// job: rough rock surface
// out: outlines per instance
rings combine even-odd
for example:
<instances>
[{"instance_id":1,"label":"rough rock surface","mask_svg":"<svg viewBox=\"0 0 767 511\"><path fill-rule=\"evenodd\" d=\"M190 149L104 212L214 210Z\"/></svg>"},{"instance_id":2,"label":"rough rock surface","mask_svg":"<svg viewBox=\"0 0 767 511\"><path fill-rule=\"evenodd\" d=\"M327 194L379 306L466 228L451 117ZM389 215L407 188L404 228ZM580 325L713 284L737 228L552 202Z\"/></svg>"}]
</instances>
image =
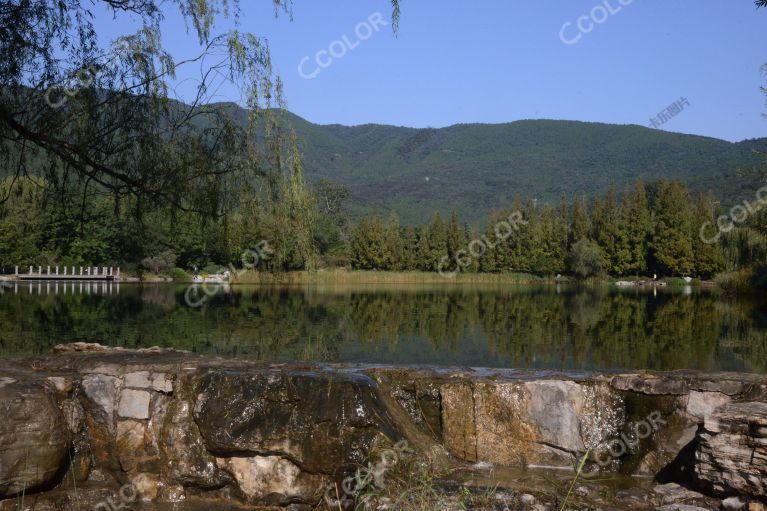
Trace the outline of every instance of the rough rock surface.
<instances>
[{"instance_id":1,"label":"rough rock surface","mask_svg":"<svg viewBox=\"0 0 767 511\"><path fill-rule=\"evenodd\" d=\"M589 452L588 471L576 493L586 506L620 509L652 509L657 506L710 505L709 497L675 486L659 486L656 493L621 483L614 489L604 487L604 478L649 475L719 497L736 496L756 510L764 494L767 469L767 377L754 375L675 373L623 374L567 374L544 372L270 364L203 358L181 352L109 350L79 345L73 348L61 347L55 356L0 361L0 460L0 510L16 509L16 493L26 492L25 509L72 509L71 488L91 507L128 490L135 505L190 509L246 509L256 506L290 506L294 509L313 509L325 495L379 452L402 441L419 455L439 453L442 469L492 470L491 488L502 479L497 471L545 465L558 467L559 488L567 487L573 465ZM552 502L525 473L505 483L516 492L535 495L526 508L514 493L518 509L543 509ZM461 491L456 489L454 501L459 508ZM611 506L610 498L619 499L624 504Z\"/></svg>"},{"instance_id":2,"label":"rough rock surface","mask_svg":"<svg viewBox=\"0 0 767 511\"><path fill-rule=\"evenodd\" d=\"M586 451L587 446L594 447L602 440L617 432L620 420L619 403L621 398L604 383L582 385L572 381L543 380L528 382L474 382L452 383L441 386L443 422L443 440L447 448L457 456L468 461L479 461L507 465L552 464L569 466L574 458Z\"/></svg>"},{"instance_id":3,"label":"rough rock surface","mask_svg":"<svg viewBox=\"0 0 767 511\"><path fill-rule=\"evenodd\" d=\"M767 402L746 402L729 404L717 409L712 415L706 418L696 456L695 474L701 485L720 495L748 495L765 497L767 493Z\"/></svg>"},{"instance_id":4,"label":"rough rock surface","mask_svg":"<svg viewBox=\"0 0 767 511\"><path fill-rule=\"evenodd\" d=\"M51 394L40 384L24 382L8 377L0 377L0 411L2 415L0 422L0 496L6 496L47 486L54 482L56 476L63 468L70 441L65 419Z\"/></svg>"},{"instance_id":5,"label":"rough rock surface","mask_svg":"<svg viewBox=\"0 0 767 511\"><path fill-rule=\"evenodd\" d=\"M394 444L402 438L378 397L375 385L369 377L359 374L348 375L329 373L278 373L267 371L244 374L234 374L217 371L205 375L198 384L194 417L208 450L223 455L278 455L293 462L306 472L332 475L340 468L347 467L351 468L363 462L376 437L382 433Z\"/></svg>"}]
</instances>

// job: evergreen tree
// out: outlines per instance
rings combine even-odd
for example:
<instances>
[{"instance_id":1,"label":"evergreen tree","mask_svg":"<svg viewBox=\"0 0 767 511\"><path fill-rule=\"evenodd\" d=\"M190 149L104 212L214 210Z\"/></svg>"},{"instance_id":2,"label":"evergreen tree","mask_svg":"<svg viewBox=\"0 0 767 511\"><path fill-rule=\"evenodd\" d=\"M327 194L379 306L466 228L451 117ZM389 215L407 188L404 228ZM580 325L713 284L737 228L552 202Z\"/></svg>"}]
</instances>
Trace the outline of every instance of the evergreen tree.
<instances>
[{"instance_id":1,"label":"evergreen tree","mask_svg":"<svg viewBox=\"0 0 767 511\"><path fill-rule=\"evenodd\" d=\"M386 262L385 251L386 241L385 230L378 216L371 217L364 217L352 234L351 242L352 264L355 269L368 270L380 270L385 269Z\"/></svg>"},{"instance_id":2,"label":"evergreen tree","mask_svg":"<svg viewBox=\"0 0 767 511\"><path fill-rule=\"evenodd\" d=\"M41 227L42 191L46 188L43 179L31 177L23 177L16 180L10 177L0 181L0 196L8 199L0 203L0 267L7 266L19 265L23 268L30 265L38 265L43 263L40 247L41 236L45 231Z\"/></svg>"},{"instance_id":3,"label":"evergreen tree","mask_svg":"<svg viewBox=\"0 0 767 511\"><path fill-rule=\"evenodd\" d=\"M432 271L434 270L431 265L431 254L429 236L429 226L425 224L418 229L418 235L416 259L416 268L422 271Z\"/></svg>"},{"instance_id":4,"label":"evergreen tree","mask_svg":"<svg viewBox=\"0 0 767 511\"><path fill-rule=\"evenodd\" d=\"M355 269L369 269L370 265L370 259L368 252L370 249L368 237L369 229L369 220L367 216L362 218L352 232L350 238L351 265Z\"/></svg>"},{"instance_id":5,"label":"evergreen tree","mask_svg":"<svg viewBox=\"0 0 767 511\"><path fill-rule=\"evenodd\" d=\"M538 273L546 275L554 275L563 272L565 269L566 258L565 245L562 244L564 230L560 223L560 216L553 208L548 205L544 205L541 209L538 221L536 225L538 233L536 237L539 241L540 245L540 250L535 265Z\"/></svg>"},{"instance_id":6,"label":"evergreen tree","mask_svg":"<svg viewBox=\"0 0 767 511\"><path fill-rule=\"evenodd\" d=\"M451 260L455 260L456 255L459 250L465 249L466 241L464 237L464 233L458 218L457 212L454 209L451 214L450 222L448 227L447 250L447 254Z\"/></svg>"},{"instance_id":7,"label":"evergreen tree","mask_svg":"<svg viewBox=\"0 0 767 511\"><path fill-rule=\"evenodd\" d=\"M479 233L468 224L464 224L464 239L466 240L466 244L463 248L464 251L461 257L461 261L465 263L468 262L468 265L462 267L462 272L467 273L475 273L480 271L480 259L469 253L469 244L471 241L479 239Z\"/></svg>"},{"instance_id":8,"label":"evergreen tree","mask_svg":"<svg viewBox=\"0 0 767 511\"><path fill-rule=\"evenodd\" d=\"M537 266L542 256L543 240L539 224L539 220L535 202L529 199L525 205L523 217L526 223L519 233L519 241L521 249L518 271L526 273L540 273Z\"/></svg>"},{"instance_id":9,"label":"evergreen tree","mask_svg":"<svg viewBox=\"0 0 767 511\"><path fill-rule=\"evenodd\" d=\"M500 273L509 272L513 270L512 263L511 245L512 241L511 239L515 233L509 224L508 219L511 214L510 210L503 208L499 213L494 226L488 236L488 240L496 246L490 250L494 251L496 270Z\"/></svg>"},{"instance_id":10,"label":"evergreen tree","mask_svg":"<svg viewBox=\"0 0 767 511\"><path fill-rule=\"evenodd\" d=\"M404 229L402 242L403 246L402 253L402 261L401 266L404 271L412 271L418 269L418 262L417 258L418 254L418 234L416 228L409 226Z\"/></svg>"},{"instance_id":11,"label":"evergreen tree","mask_svg":"<svg viewBox=\"0 0 767 511\"><path fill-rule=\"evenodd\" d=\"M576 196L573 203L571 225L569 231L569 243L568 248L570 248L576 243L582 239L587 239L591 230L589 214L584 196Z\"/></svg>"},{"instance_id":12,"label":"evergreen tree","mask_svg":"<svg viewBox=\"0 0 767 511\"><path fill-rule=\"evenodd\" d=\"M429 252L428 269L431 271L437 271L445 257L449 256L448 249L448 230L446 225L442 220L439 212L434 214L432 222L429 228ZM450 269L454 266L453 262L450 262Z\"/></svg>"},{"instance_id":13,"label":"evergreen tree","mask_svg":"<svg viewBox=\"0 0 767 511\"><path fill-rule=\"evenodd\" d=\"M609 263L609 271L615 275L622 275L625 270L623 267L620 255L622 241L626 240L626 234L623 230L623 225L621 221L620 211L615 184L611 184L608 189L605 199L606 209L606 230L604 234L605 244L603 251L607 256Z\"/></svg>"},{"instance_id":14,"label":"evergreen tree","mask_svg":"<svg viewBox=\"0 0 767 511\"><path fill-rule=\"evenodd\" d=\"M400 271L403 267L403 248L404 244L401 236L399 219L396 213L392 212L384 232L384 252L383 257L384 261L384 269L391 271Z\"/></svg>"},{"instance_id":15,"label":"evergreen tree","mask_svg":"<svg viewBox=\"0 0 767 511\"><path fill-rule=\"evenodd\" d=\"M571 225L570 218L570 205L566 195L563 194L561 198L558 210L557 227L557 236L560 241L560 246L559 250L562 255L562 259L565 264L563 267L563 272L566 264L566 259L569 248L569 242Z\"/></svg>"},{"instance_id":16,"label":"evergreen tree","mask_svg":"<svg viewBox=\"0 0 767 511\"><path fill-rule=\"evenodd\" d=\"M594 200L590 216L590 229L588 239L592 240L602 248L602 245L605 241L603 234L605 232L607 223L606 214L606 208L603 197L597 195ZM605 262L609 267L609 260Z\"/></svg>"},{"instance_id":17,"label":"evergreen tree","mask_svg":"<svg viewBox=\"0 0 767 511\"><path fill-rule=\"evenodd\" d=\"M624 203L623 211L628 245L627 249L629 253L625 260L625 274L633 273L638 275L647 271L648 251L648 242L652 228L652 220L646 190L642 181L638 180L635 185L633 194Z\"/></svg>"},{"instance_id":18,"label":"evergreen tree","mask_svg":"<svg viewBox=\"0 0 767 511\"><path fill-rule=\"evenodd\" d=\"M489 245L493 243L495 226L498 221L496 212L493 209L491 212L486 225L485 233L481 240L482 246L484 246L484 252L480 257L480 271L484 273L494 273L499 271L497 263L495 250ZM474 253L475 256L479 250L479 242L472 242L469 246Z\"/></svg>"},{"instance_id":19,"label":"evergreen tree","mask_svg":"<svg viewBox=\"0 0 767 511\"><path fill-rule=\"evenodd\" d=\"M683 276L692 274L695 268L693 249L693 217L686 188L679 182L675 180L670 182L663 180L658 183L652 207L655 220L654 229L649 244L649 249L653 270L662 275L672 275Z\"/></svg>"},{"instance_id":20,"label":"evergreen tree","mask_svg":"<svg viewBox=\"0 0 767 511\"><path fill-rule=\"evenodd\" d=\"M606 260L606 270L610 273L616 275L622 275L627 272L629 256L627 227L622 214L622 208L618 203L617 194L614 185L610 185L604 199L596 201L592 217L593 231L593 238L601 248Z\"/></svg>"},{"instance_id":21,"label":"evergreen tree","mask_svg":"<svg viewBox=\"0 0 767 511\"><path fill-rule=\"evenodd\" d=\"M525 272L524 268L529 266L526 252L528 243L526 239L529 235L529 224L519 224L513 232L509 240L510 252L510 259L509 266L511 271L516 272ZM514 214L522 215L524 220L525 211L520 197L515 197L512 208Z\"/></svg>"}]
</instances>

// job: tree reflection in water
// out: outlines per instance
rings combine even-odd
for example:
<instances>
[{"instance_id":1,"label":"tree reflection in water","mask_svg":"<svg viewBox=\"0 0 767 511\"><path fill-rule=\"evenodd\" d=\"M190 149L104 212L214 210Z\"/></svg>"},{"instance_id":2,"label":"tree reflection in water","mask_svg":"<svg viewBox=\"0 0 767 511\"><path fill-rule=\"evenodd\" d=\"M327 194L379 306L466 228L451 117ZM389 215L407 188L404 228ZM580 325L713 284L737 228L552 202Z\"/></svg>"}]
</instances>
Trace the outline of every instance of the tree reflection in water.
<instances>
[{"instance_id":1,"label":"tree reflection in water","mask_svg":"<svg viewBox=\"0 0 767 511\"><path fill-rule=\"evenodd\" d=\"M6 356L47 352L56 343L82 340L129 347L168 346L200 353L271 360L296 360L564 369L649 369L664 370L687 369L767 372L767 310L764 299L727 297L715 292L697 291L690 293L667 290L655 294L637 289L589 288L542 286L445 286L302 288L239 287L228 293L216 294L203 308L188 308L183 300L184 288L170 285L122 286L118 292L47 293L23 288L0 295L0 354Z\"/></svg>"}]
</instances>

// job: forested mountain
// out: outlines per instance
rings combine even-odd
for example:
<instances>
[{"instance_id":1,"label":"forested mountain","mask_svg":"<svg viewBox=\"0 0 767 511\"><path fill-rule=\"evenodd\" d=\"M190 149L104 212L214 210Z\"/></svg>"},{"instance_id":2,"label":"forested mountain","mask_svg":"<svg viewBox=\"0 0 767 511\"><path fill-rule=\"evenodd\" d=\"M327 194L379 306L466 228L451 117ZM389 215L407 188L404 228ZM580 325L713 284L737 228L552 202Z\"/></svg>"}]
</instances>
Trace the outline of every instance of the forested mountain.
<instances>
[{"instance_id":1,"label":"forested mountain","mask_svg":"<svg viewBox=\"0 0 767 511\"><path fill-rule=\"evenodd\" d=\"M455 210L463 220L476 224L485 220L490 210L508 206L516 197L554 205L563 196L585 195L592 198L612 185L620 189L641 179L647 183L661 179L677 179L685 183L692 193L711 193L727 206L752 196L758 186L753 171L767 168L767 137L734 143L714 138L675 133L638 126L555 120L524 120L501 124L460 124L438 129L423 129L373 124L354 126L314 124L290 112L282 111L281 124L295 129L303 158L304 175L310 183L327 178L348 188L350 195L346 207L354 220L372 212L386 216L394 210L405 225L429 222L437 210L446 216ZM243 130L248 125L248 111L232 103L209 105L208 110L227 112ZM190 110L189 106L172 101L176 106L168 110L178 116ZM207 120L202 116L191 122L201 131L209 129ZM38 166L32 157L29 171L35 175ZM0 169L0 177L8 174L7 169Z\"/></svg>"},{"instance_id":2,"label":"forested mountain","mask_svg":"<svg viewBox=\"0 0 767 511\"><path fill-rule=\"evenodd\" d=\"M290 113L289 118L297 132L303 154L305 176L312 182L325 177L343 184L350 189L354 216L370 211L385 215L394 209L404 223L428 222L435 210L447 215L455 208L461 218L474 222L485 218L490 210L510 204L516 196L554 203L563 195L584 193L592 197L614 183L619 189L641 177L646 183L663 178L682 180L695 192L712 192L726 204L754 195L754 182L739 175L739 171L763 168L767 162L757 151L767 152L767 138L732 143L714 138L674 133L637 126L549 120L528 120L502 124L462 124L439 129L420 129L370 124L358 126L316 125Z\"/></svg>"}]
</instances>

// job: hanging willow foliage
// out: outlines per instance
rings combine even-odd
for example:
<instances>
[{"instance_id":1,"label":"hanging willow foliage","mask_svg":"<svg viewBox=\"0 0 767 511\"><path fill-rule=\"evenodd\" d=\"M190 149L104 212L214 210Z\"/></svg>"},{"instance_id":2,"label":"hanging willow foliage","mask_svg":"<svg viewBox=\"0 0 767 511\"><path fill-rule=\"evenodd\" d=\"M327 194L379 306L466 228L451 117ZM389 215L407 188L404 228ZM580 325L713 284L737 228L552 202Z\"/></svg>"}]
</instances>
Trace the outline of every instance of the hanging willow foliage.
<instances>
[{"instance_id":1,"label":"hanging willow foliage","mask_svg":"<svg viewBox=\"0 0 767 511\"><path fill-rule=\"evenodd\" d=\"M225 104L212 102L213 81L224 76L238 87L253 115L283 106L280 83L273 70L267 41L253 34L236 30L217 35L216 28L227 18L239 26L241 13L239 0L176 0L166 3L155 0L23 0L0 1L0 127L1 161L5 174L16 178L33 173L45 160L48 178L66 176L82 188L94 187L118 197L127 196L139 199L139 204L170 204L177 208L206 212L216 209L209 191L212 183L240 168L257 154L252 129L235 122ZM161 22L169 9L176 7L203 48L198 55L177 61L162 45ZM139 20L140 29L105 45L93 24L95 8L109 8L117 25L124 19ZM201 79L187 104L179 102L171 85L182 66L199 66ZM271 0L276 14L292 17L292 0ZM399 17L399 1L392 2L395 27Z\"/></svg>"}]
</instances>

